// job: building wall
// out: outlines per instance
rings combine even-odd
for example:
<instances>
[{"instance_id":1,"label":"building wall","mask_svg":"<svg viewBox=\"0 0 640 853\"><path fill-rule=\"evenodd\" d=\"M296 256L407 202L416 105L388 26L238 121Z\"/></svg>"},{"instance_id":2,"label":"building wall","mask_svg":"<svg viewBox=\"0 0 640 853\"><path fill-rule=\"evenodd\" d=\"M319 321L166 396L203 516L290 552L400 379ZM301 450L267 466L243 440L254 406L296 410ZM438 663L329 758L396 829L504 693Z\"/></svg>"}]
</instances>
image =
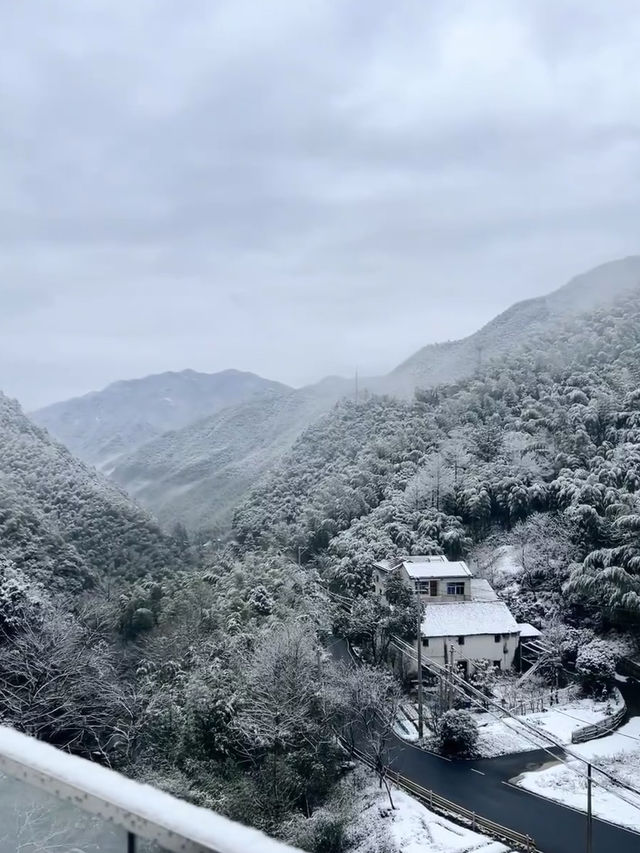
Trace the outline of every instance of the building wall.
<instances>
[{"instance_id":1,"label":"building wall","mask_svg":"<svg viewBox=\"0 0 640 853\"><path fill-rule=\"evenodd\" d=\"M424 661L430 660L444 667L450 660L451 645L453 648L453 655L454 663L467 659L468 675L472 673L473 669L472 660L486 659L492 662L499 661L500 670L509 670L513 665L519 642L519 634L500 635L500 641L496 643L494 634L488 635L482 635L464 636L464 644L458 644L458 637L429 637L429 646L422 646L422 656ZM414 661L407 659L408 670L416 673L417 667ZM417 641L414 641L414 647L417 653Z\"/></svg>"},{"instance_id":2,"label":"building wall","mask_svg":"<svg viewBox=\"0 0 640 853\"><path fill-rule=\"evenodd\" d=\"M436 578L430 579L437 583L437 595L435 597L425 593L420 596L423 601L433 601L438 599L446 601L470 600L471 596L471 582L469 577L465 576L450 578ZM375 594L380 595L384 595L386 581L390 573L374 568L372 574L372 581ZM400 571L402 579L406 586L414 593L416 589L416 584L415 580L411 578L403 566ZM464 585L464 592L460 595L451 595L447 593L447 583L458 583Z\"/></svg>"},{"instance_id":3,"label":"building wall","mask_svg":"<svg viewBox=\"0 0 640 853\"><path fill-rule=\"evenodd\" d=\"M471 595L470 578L463 576L458 577L425 579L424 582L429 591L420 591L420 597L425 602L438 600L447 601L471 600ZM455 584L463 586L461 593L448 593L448 584ZM407 576L407 584L412 590L416 590L416 586L417 582ZM435 596L431 594L431 582L437 584L437 588Z\"/></svg>"}]
</instances>

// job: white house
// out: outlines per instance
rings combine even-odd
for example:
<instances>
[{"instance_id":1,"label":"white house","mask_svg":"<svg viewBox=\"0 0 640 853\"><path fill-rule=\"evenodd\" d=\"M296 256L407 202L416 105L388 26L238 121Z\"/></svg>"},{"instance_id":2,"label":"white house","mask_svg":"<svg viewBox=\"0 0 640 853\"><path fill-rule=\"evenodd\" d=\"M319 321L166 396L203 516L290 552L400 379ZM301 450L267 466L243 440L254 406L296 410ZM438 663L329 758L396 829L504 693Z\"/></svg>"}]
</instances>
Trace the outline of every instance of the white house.
<instances>
[{"instance_id":1,"label":"white house","mask_svg":"<svg viewBox=\"0 0 640 853\"><path fill-rule=\"evenodd\" d=\"M374 564L373 575L374 590L384 596L386 581L392 571L397 570L407 586L419 596L422 607L421 639L423 658L445 667L452 663L467 676L472 673L475 660L490 660L497 669L506 670L512 666L520 640L520 628L506 605L499 598L486 580L475 578L464 561L450 562L443 556L413 556L392 560L380 561Z\"/></svg>"}]
</instances>

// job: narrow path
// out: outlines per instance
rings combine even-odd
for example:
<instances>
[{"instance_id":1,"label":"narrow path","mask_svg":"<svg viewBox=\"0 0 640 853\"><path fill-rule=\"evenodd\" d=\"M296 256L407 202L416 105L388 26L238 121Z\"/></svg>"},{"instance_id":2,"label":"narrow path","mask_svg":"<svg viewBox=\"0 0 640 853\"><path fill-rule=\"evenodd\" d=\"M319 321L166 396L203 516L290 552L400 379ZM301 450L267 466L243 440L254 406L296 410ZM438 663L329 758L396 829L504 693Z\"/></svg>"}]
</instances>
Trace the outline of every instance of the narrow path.
<instances>
[{"instance_id":1,"label":"narrow path","mask_svg":"<svg viewBox=\"0 0 640 853\"><path fill-rule=\"evenodd\" d=\"M583 814L510 785L508 780L527 769L533 769L551 759L545 751L536 751L474 761L456 761L448 762L396 738L389 750L390 766L402 775L460 805L513 830L533 837L541 853L579 853L586 850L586 818ZM593 853L640 853L640 835L597 819L593 820ZM330 645L330 652L338 659L349 661L349 654L343 641L335 640Z\"/></svg>"}]
</instances>

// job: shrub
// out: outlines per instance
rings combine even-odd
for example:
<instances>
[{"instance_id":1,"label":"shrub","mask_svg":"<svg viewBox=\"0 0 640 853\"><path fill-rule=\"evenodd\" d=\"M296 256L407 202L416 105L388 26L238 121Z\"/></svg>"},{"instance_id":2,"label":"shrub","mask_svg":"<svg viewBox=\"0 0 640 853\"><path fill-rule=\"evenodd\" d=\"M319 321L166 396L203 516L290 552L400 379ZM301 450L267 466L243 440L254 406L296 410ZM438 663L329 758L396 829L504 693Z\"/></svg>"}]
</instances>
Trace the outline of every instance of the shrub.
<instances>
[{"instance_id":1,"label":"shrub","mask_svg":"<svg viewBox=\"0 0 640 853\"><path fill-rule=\"evenodd\" d=\"M348 811L339 807L333 809L331 805L318 809L309 819L299 818L290 823L287 840L309 853L343 853L349 846L347 837L351 816Z\"/></svg>"},{"instance_id":2,"label":"shrub","mask_svg":"<svg viewBox=\"0 0 640 853\"><path fill-rule=\"evenodd\" d=\"M576 661L576 670L584 691L591 695L603 692L609 692L615 680L615 662L612 650L607 643L601 640L593 640L578 651Z\"/></svg>"},{"instance_id":3,"label":"shrub","mask_svg":"<svg viewBox=\"0 0 640 853\"><path fill-rule=\"evenodd\" d=\"M438 727L438 740L441 751L445 754L462 756L473 754L478 738L478 726L468 711L451 709L443 714Z\"/></svg>"}]
</instances>

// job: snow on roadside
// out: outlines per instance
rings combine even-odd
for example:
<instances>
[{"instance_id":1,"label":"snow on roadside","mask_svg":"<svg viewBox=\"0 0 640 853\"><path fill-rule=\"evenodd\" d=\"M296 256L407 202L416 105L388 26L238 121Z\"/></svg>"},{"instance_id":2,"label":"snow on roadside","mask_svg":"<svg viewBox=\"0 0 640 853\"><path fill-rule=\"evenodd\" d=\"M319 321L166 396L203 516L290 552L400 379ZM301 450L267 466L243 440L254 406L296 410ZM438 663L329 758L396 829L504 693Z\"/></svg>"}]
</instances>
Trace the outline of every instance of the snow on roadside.
<instances>
[{"instance_id":1,"label":"snow on roadside","mask_svg":"<svg viewBox=\"0 0 640 853\"><path fill-rule=\"evenodd\" d=\"M393 730L396 735L407 742L414 743L419 741L418 733L414 726L409 721L398 716L393 726Z\"/></svg>"},{"instance_id":2,"label":"snow on roadside","mask_svg":"<svg viewBox=\"0 0 640 853\"><path fill-rule=\"evenodd\" d=\"M612 735L571 747L571 751L582 758L592 762L629 784L637 787L637 780L640 773L640 717L633 717L628 723ZM536 770L524 774L510 781L524 789L582 811L586 811L587 787L586 779L559 762L554 762ZM626 827L640 831L640 796L626 790L615 788L623 799L599 785L593 785L593 812L595 816ZM568 764L582 774L586 773L585 763L568 755ZM594 781L612 785L600 774L594 770Z\"/></svg>"},{"instance_id":3,"label":"snow on roadside","mask_svg":"<svg viewBox=\"0 0 640 853\"><path fill-rule=\"evenodd\" d=\"M365 789L358 819L352 830L350 853L430 853L509 853L509 848L501 843L462 827L432 812L414 798L393 786L392 793L395 809L391 810L388 797L384 790L380 791L375 783Z\"/></svg>"},{"instance_id":4,"label":"snow on roadside","mask_svg":"<svg viewBox=\"0 0 640 853\"><path fill-rule=\"evenodd\" d=\"M554 739L557 743L570 744L572 735L577 730L601 721L614 714L622 707L622 698L617 690L615 696L603 702L590 699L581 699L541 712L524 715L518 718ZM480 727L478 749L482 757L492 757L516 752L529 751L551 745L546 737L537 738L526 730L514 719L507 718L502 722L489 715L484 715L478 722Z\"/></svg>"}]
</instances>

